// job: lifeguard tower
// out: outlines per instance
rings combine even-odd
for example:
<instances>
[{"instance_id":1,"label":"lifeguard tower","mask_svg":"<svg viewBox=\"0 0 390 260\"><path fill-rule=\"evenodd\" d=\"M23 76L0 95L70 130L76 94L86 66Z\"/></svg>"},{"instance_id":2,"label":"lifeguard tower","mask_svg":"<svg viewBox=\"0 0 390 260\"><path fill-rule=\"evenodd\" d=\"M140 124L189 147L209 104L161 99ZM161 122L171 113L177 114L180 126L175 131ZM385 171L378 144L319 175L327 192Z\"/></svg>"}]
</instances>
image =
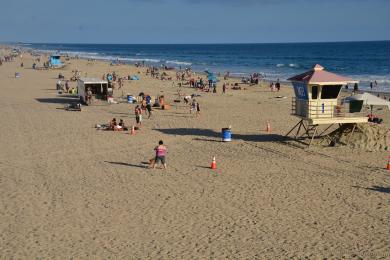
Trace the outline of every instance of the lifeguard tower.
<instances>
[{"instance_id":1,"label":"lifeguard tower","mask_svg":"<svg viewBox=\"0 0 390 260\"><path fill-rule=\"evenodd\" d=\"M54 54L50 56L49 61L49 66L52 68L61 68L65 66L62 62L61 60L61 56L56 54Z\"/></svg>"},{"instance_id":2,"label":"lifeguard tower","mask_svg":"<svg viewBox=\"0 0 390 260\"><path fill-rule=\"evenodd\" d=\"M339 95L342 87L348 84L357 84L358 81L326 71L321 65L317 64L310 70L304 73L288 79L293 84L295 95L292 101L292 115L299 117L301 120L285 135L288 136L297 129L294 138L296 139L306 136L310 138L309 147L316 136L320 136L334 125L353 124L353 128L351 132L351 137L355 129L357 123L368 123L368 118L359 113L351 113L348 107L339 100ZM319 135L317 134L318 128L321 124L327 126ZM304 131L300 136L301 130Z\"/></svg>"}]
</instances>

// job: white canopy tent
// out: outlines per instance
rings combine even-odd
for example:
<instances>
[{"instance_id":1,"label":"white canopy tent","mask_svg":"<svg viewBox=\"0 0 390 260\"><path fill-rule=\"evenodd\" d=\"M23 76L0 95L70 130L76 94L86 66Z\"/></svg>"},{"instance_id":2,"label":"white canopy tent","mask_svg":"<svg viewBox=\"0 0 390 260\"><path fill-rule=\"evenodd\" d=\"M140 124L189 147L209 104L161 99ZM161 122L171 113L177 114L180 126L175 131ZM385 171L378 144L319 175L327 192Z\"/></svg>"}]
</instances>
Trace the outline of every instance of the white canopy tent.
<instances>
[{"instance_id":1,"label":"white canopy tent","mask_svg":"<svg viewBox=\"0 0 390 260\"><path fill-rule=\"evenodd\" d=\"M390 102L386 100L373 95L369 93L365 93L361 94L358 94L350 96L344 99L348 101L353 100L363 101L364 106L365 105L372 106L387 106L389 109L390 111Z\"/></svg>"}]
</instances>

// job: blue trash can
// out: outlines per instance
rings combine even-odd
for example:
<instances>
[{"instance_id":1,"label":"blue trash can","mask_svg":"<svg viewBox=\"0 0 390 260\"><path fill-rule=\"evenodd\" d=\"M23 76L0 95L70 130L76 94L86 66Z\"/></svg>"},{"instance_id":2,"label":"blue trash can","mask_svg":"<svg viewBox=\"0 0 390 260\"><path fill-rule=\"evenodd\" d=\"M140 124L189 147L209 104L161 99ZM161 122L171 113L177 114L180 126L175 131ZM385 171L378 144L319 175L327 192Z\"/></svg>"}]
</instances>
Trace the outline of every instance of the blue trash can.
<instances>
[{"instance_id":1,"label":"blue trash can","mask_svg":"<svg viewBox=\"0 0 390 260\"><path fill-rule=\"evenodd\" d=\"M134 101L134 96L132 95L127 95L127 102L132 104Z\"/></svg>"},{"instance_id":2,"label":"blue trash can","mask_svg":"<svg viewBox=\"0 0 390 260\"><path fill-rule=\"evenodd\" d=\"M227 128L222 128L222 140L225 142L230 142L231 140L231 129Z\"/></svg>"}]
</instances>

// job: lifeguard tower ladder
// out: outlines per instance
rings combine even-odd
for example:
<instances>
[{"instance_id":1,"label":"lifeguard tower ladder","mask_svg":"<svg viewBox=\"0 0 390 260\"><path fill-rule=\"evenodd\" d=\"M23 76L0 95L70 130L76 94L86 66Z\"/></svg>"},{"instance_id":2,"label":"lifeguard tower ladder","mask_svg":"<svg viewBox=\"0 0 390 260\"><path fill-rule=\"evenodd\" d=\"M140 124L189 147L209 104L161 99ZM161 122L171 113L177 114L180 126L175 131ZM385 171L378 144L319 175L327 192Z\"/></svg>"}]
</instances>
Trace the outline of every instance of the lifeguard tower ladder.
<instances>
[{"instance_id":1,"label":"lifeguard tower ladder","mask_svg":"<svg viewBox=\"0 0 390 260\"><path fill-rule=\"evenodd\" d=\"M326 71L321 65L317 64L310 70L302 74L293 77L287 80L292 82L294 88L295 96L292 101L292 115L299 117L301 120L285 135L288 136L295 132L293 137L296 139L306 137L310 139L308 146L310 146L315 137L321 136L334 125L353 124L351 133L348 139L353 135L357 123L368 123L368 118L359 113L350 113L348 107L340 103L338 98L342 87L348 84L356 84L358 81ZM326 129L319 134L317 132L320 125L326 125Z\"/></svg>"}]
</instances>

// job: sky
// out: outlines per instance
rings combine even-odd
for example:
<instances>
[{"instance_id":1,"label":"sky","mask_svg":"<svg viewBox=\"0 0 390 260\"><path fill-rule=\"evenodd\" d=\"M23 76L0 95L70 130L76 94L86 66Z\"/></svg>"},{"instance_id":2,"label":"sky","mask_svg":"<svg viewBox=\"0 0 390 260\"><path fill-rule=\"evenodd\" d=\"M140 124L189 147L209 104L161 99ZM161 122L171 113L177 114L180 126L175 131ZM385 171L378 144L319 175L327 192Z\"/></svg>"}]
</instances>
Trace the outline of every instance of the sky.
<instances>
[{"instance_id":1,"label":"sky","mask_svg":"<svg viewBox=\"0 0 390 260\"><path fill-rule=\"evenodd\" d=\"M145 43L149 44L168 43L263 43L286 42L316 42L390 40L390 0L0 0L0 42L70 43L117 43L132 44Z\"/></svg>"}]
</instances>

